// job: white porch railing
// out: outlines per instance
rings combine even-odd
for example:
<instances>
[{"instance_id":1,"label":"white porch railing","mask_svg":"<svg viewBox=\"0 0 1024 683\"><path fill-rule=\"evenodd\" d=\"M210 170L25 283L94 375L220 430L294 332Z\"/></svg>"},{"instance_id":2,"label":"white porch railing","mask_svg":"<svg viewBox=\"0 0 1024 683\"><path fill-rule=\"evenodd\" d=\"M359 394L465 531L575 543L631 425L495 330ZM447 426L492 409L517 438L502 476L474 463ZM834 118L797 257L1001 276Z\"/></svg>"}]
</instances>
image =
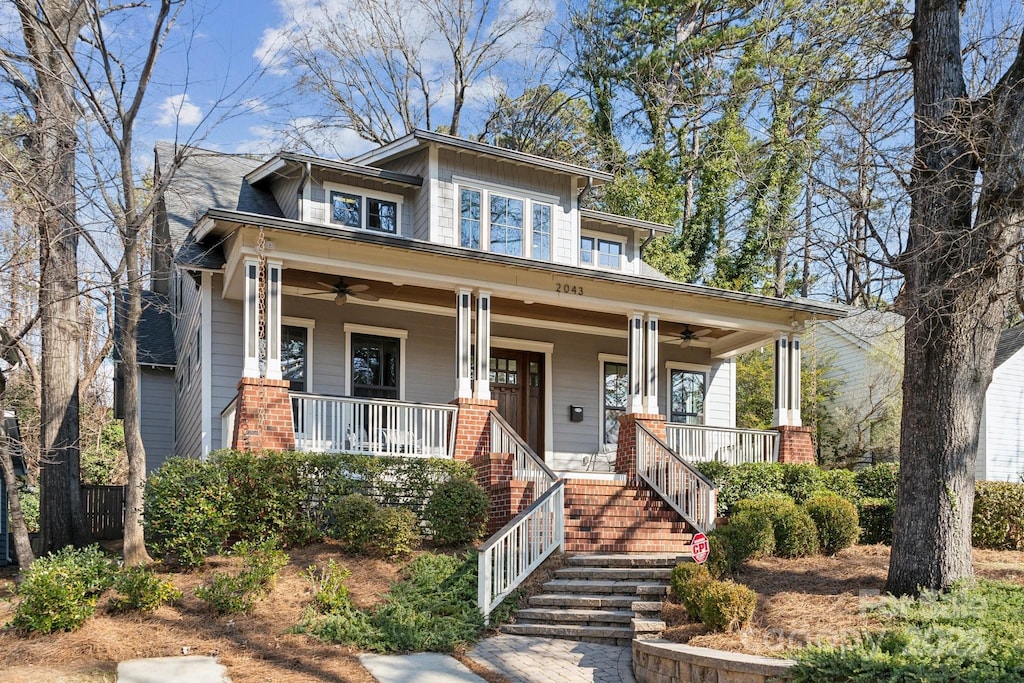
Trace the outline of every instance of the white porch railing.
<instances>
[{"instance_id":1,"label":"white porch railing","mask_svg":"<svg viewBox=\"0 0 1024 683\"><path fill-rule=\"evenodd\" d=\"M380 455L451 457L453 453L456 406L439 404L425 404L359 397L338 397L292 392L291 396L295 429L296 450L323 452L364 452Z\"/></svg>"},{"instance_id":2,"label":"white porch railing","mask_svg":"<svg viewBox=\"0 0 1024 683\"><path fill-rule=\"evenodd\" d=\"M778 431L740 429L671 423L666 425L666 443L675 452L687 460L693 462L719 461L729 465L749 463L776 462L778 458Z\"/></svg>"},{"instance_id":3,"label":"white porch railing","mask_svg":"<svg viewBox=\"0 0 1024 683\"><path fill-rule=\"evenodd\" d=\"M700 532L707 532L714 528L717 502L717 492L713 484L690 464L654 435L642 423L636 422L636 465L637 475L646 482L678 513Z\"/></svg>"},{"instance_id":4,"label":"white porch railing","mask_svg":"<svg viewBox=\"0 0 1024 683\"><path fill-rule=\"evenodd\" d=\"M564 545L564 480L559 479L527 508L481 546L478 557L478 604L486 623L493 609L513 591L553 552Z\"/></svg>"},{"instance_id":5,"label":"white porch railing","mask_svg":"<svg viewBox=\"0 0 1024 683\"><path fill-rule=\"evenodd\" d=\"M481 546L478 557L478 604L486 623L494 608L523 582L552 552L564 546L564 484L507 422L493 409L490 414L491 434L491 452L512 454L512 479L533 483L533 500L530 506L521 512Z\"/></svg>"},{"instance_id":6,"label":"white porch railing","mask_svg":"<svg viewBox=\"0 0 1024 683\"><path fill-rule=\"evenodd\" d=\"M506 453L512 455L512 479L533 483L533 500L535 500L559 479L553 472L498 412L492 410L490 416L490 450L494 453Z\"/></svg>"}]
</instances>

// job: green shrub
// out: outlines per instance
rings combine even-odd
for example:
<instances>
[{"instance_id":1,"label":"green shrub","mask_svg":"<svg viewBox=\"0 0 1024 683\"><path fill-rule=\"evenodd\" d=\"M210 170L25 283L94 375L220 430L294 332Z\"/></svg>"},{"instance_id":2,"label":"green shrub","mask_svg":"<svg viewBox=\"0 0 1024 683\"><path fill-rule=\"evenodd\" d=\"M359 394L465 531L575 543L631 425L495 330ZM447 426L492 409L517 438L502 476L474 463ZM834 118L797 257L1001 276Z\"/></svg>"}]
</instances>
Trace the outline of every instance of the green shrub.
<instances>
[{"instance_id":1,"label":"green shrub","mask_svg":"<svg viewBox=\"0 0 1024 683\"><path fill-rule=\"evenodd\" d=\"M699 609L702 599L702 588L704 584L714 580L707 568L703 565L692 562L681 562L673 568L670 581L670 590L672 594L684 607L690 616L695 618L699 618Z\"/></svg>"},{"instance_id":2,"label":"green shrub","mask_svg":"<svg viewBox=\"0 0 1024 683\"><path fill-rule=\"evenodd\" d=\"M386 507L379 510L375 528L369 546L376 552L388 558L395 558L407 556L416 546L419 540L418 521L414 513L406 508Z\"/></svg>"},{"instance_id":3,"label":"green shrub","mask_svg":"<svg viewBox=\"0 0 1024 683\"><path fill-rule=\"evenodd\" d=\"M207 556L219 552L227 540L233 527L232 513L233 503L232 493L223 470L215 463L188 458L171 458L147 478L145 494L145 531L150 548L158 555L182 565L192 567L202 565Z\"/></svg>"},{"instance_id":4,"label":"green shrub","mask_svg":"<svg viewBox=\"0 0 1024 683\"><path fill-rule=\"evenodd\" d=\"M713 578L718 579L735 571L736 567L732 566L730 562L730 554L725 541L721 535L721 529L717 529L708 535L709 549L709 555L707 560L704 564L710 574Z\"/></svg>"},{"instance_id":5,"label":"green shrub","mask_svg":"<svg viewBox=\"0 0 1024 683\"><path fill-rule=\"evenodd\" d=\"M702 587L702 600L699 611L700 619L711 631L730 631L744 628L749 622L756 608L757 596L753 590L745 586L729 581L711 581Z\"/></svg>"},{"instance_id":6,"label":"green shrub","mask_svg":"<svg viewBox=\"0 0 1024 683\"><path fill-rule=\"evenodd\" d=\"M737 501L733 509L733 513L750 512L764 514L773 518L779 514L798 509L792 497L782 493L769 493L750 498Z\"/></svg>"},{"instance_id":7,"label":"green shrub","mask_svg":"<svg viewBox=\"0 0 1024 683\"><path fill-rule=\"evenodd\" d=\"M858 516L861 529L860 542L868 544L875 544L882 543L889 546L892 542L895 508L895 503L892 499L876 498L862 498L858 505Z\"/></svg>"},{"instance_id":8,"label":"green shrub","mask_svg":"<svg viewBox=\"0 0 1024 683\"><path fill-rule=\"evenodd\" d=\"M271 538L258 544L241 541L235 544L232 549L232 554L242 558L243 567L240 573L236 575L219 573L212 576L208 583L197 588L195 592L196 596L205 602L217 613L223 615L251 613L256 603L271 589L279 572L288 562L288 555L277 546L277 539Z\"/></svg>"},{"instance_id":9,"label":"green shrub","mask_svg":"<svg viewBox=\"0 0 1024 683\"><path fill-rule=\"evenodd\" d=\"M856 480L856 474L852 470L844 469L832 469L830 470L822 470L821 475L821 481L822 491L834 493L855 503L860 497L860 492Z\"/></svg>"},{"instance_id":10,"label":"green shrub","mask_svg":"<svg viewBox=\"0 0 1024 683\"><path fill-rule=\"evenodd\" d=\"M473 542L482 536L485 530L489 503L486 492L473 480L460 477L441 484L434 492L424 510L424 517L430 527L434 542L442 546L455 546Z\"/></svg>"},{"instance_id":11,"label":"green shrub","mask_svg":"<svg viewBox=\"0 0 1024 683\"><path fill-rule=\"evenodd\" d=\"M775 537L775 554L780 557L791 558L807 557L818 553L819 549L818 532L814 522L807 512L799 508L783 511L773 517L773 525Z\"/></svg>"},{"instance_id":12,"label":"green shrub","mask_svg":"<svg viewBox=\"0 0 1024 683\"><path fill-rule=\"evenodd\" d=\"M731 467L723 462L717 461L705 461L694 463L694 466L700 473L713 482L716 487L720 487L728 481L729 474Z\"/></svg>"},{"instance_id":13,"label":"green shrub","mask_svg":"<svg viewBox=\"0 0 1024 683\"><path fill-rule=\"evenodd\" d=\"M837 495L816 495L805 503L804 507L816 526L821 551L828 555L832 555L843 549L853 545L857 540L859 533L859 521L856 507L848 500Z\"/></svg>"},{"instance_id":14,"label":"green shrub","mask_svg":"<svg viewBox=\"0 0 1024 683\"><path fill-rule=\"evenodd\" d=\"M861 498L878 498L896 500L897 496L899 466L895 463L881 463L859 470L855 472L855 479Z\"/></svg>"},{"instance_id":15,"label":"green shrub","mask_svg":"<svg viewBox=\"0 0 1024 683\"><path fill-rule=\"evenodd\" d=\"M342 614L353 609L349 591L345 583L352 573L331 558L325 567L319 569L314 566L308 567L305 574L307 578L313 585L314 590L313 603L315 610L322 614Z\"/></svg>"},{"instance_id":16,"label":"green shrub","mask_svg":"<svg viewBox=\"0 0 1024 683\"><path fill-rule=\"evenodd\" d=\"M783 465L776 463L746 463L729 468L728 474L720 487L718 497L719 511L726 510L730 511L735 503L740 500L752 498L763 494L780 492L783 488L783 482L784 472Z\"/></svg>"},{"instance_id":17,"label":"green shrub","mask_svg":"<svg viewBox=\"0 0 1024 683\"><path fill-rule=\"evenodd\" d=\"M1024 483L977 481L973 512L972 543L973 547L1003 550L1024 550Z\"/></svg>"},{"instance_id":18,"label":"green shrub","mask_svg":"<svg viewBox=\"0 0 1024 683\"><path fill-rule=\"evenodd\" d=\"M146 612L151 612L157 609L161 605L179 600L182 596L181 591L175 587L172 582L160 579L152 570L142 567L124 567L119 573L114 583L114 587L118 594L111 599L111 607L116 611L127 611L134 610Z\"/></svg>"},{"instance_id":19,"label":"green shrub","mask_svg":"<svg viewBox=\"0 0 1024 683\"><path fill-rule=\"evenodd\" d=\"M26 486L22 486L19 490L20 501L23 515L26 526L26 530L30 533L38 533L40 530L39 522L40 510L40 499L38 490L31 490ZM9 523L8 529L14 529Z\"/></svg>"},{"instance_id":20,"label":"green shrub","mask_svg":"<svg viewBox=\"0 0 1024 683\"><path fill-rule=\"evenodd\" d=\"M57 631L70 631L79 628L94 612L98 597L114 583L117 567L96 545L82 549L67 548L37 559L25 573L23 582L17 589L18 602L10 627L19 630L46 634Z\"/></svg>"},{"instance_id":21,"label":"green shrub","mask_svg":"<svg viewBox=\"0 0 1024 683\"><path fill-rule=\"evenodd\" d=\"M756 557L770 556L774 551L776 543L772 516L762 511L744 510L731 516L727 525L723 526L718 532L723 541L731 570L733 571L749 559Z\"/></svg>"},{"instance_id":22,"label":"green shrub","mask_svg":"<svg viewBox=\"0 0 1024 683\"><path fill-rule=\"evenodd\" d=\"M374 500L361 494L351 494L337 499L332 508L333 520L330 529L330 536L339 541L346 552L361 553L366 551L374 537L379 525L380 508Z\"/></svg>"},{"instance_id":23,"label":"green shrub","mask_svg":"<svg viewBox=\"0 0 1024 683\"><path fill-rule=\"evenodd\" d=\"M818 466L811 464L782 464L783 480L783 492L793 498L796 503L802 503L824 488L823 479L823 471Z\"/></svg>"}]
</instances>

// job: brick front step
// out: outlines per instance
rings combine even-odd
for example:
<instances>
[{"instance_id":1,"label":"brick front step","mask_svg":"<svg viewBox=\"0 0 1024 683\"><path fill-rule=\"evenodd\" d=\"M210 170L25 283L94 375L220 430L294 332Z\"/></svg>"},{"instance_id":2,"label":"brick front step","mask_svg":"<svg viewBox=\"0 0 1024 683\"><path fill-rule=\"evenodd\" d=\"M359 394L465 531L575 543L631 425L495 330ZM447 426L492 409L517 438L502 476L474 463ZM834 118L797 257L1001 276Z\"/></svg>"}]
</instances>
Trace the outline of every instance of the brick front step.
<instances>
[{"instance_id":1,"label":"brick front step","mask_svg":"<svg viewBox=\"0 0 1024 683\"><path fill-rule=\"evenodd\" d=\"M615 567L649 567L674 568L680 561L689 561L690 555L686 553L643 554L617 553L613 554L575 554L566 556L566 566L587 566L608 568Z\"/></svg>"}]
</instances>

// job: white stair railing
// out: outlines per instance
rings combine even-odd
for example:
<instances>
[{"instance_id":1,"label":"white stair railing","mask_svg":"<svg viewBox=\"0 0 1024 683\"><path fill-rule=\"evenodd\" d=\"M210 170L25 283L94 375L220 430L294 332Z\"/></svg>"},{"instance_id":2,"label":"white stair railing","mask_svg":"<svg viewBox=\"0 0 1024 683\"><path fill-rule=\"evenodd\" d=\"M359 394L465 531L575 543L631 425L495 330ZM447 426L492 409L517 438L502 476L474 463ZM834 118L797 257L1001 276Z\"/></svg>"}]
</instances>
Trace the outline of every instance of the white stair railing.
<instances>
[{"instance_id":1,"label":"white stair railing","mask_svg":"<svg viewBox=\"0 0 1024 683\"><path fill-rule=\"evenodd\" d=\"M454 424L458 407L444 404L427 404L358 397L339 397L291 392L295 430L296 450L322 452L364 452L376 455L391 455L437 457L452 457L454 444Z\"/></svg>"},{"instance_id":2,"label":"white stair railing","mask_svg":"<svg viewBox=\"0 0 1024 683\"><path fill-rule=\"evenodd\" d=\"M770 462L777 462L778 435L777 431L741 429L672 423L667 423L666 428L666 443L676 453L691 462L719 461L729 465Z\"/></svg>"},{"instance_id":3,"label":"white stair railing","mask_svg":"<svg viewBox=\"0 0 1024 683\"><path fill-rule=\"evenodd\" d=\"M717 493L713 483L653 434L643 424L636 422L636 474L642 479L697 531L706 532L712 530L717 512Z\"/></svg>"},{"instance_id":4,"label":"white stair railing","mask_svg":"<svg viewBox=\"0 0 1024 683\"><path fill-rule=\"evenodd\" d=\"M478 557L478 604L486 623L493 609L513 591L554 551L564 546L564 483L497 412L492 410L490 414L491 452L512 455L512 479L532 483L533 502L480 547Z\"/></svg>"}]
</instances>

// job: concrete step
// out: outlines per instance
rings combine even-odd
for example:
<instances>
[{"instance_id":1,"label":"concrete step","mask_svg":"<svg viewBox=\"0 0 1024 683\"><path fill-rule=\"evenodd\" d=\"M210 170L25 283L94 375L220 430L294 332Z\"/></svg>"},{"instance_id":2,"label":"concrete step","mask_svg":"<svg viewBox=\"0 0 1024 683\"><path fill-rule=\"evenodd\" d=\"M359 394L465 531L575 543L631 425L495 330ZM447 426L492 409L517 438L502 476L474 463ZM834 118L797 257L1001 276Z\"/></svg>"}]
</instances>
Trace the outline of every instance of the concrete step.
<instances>
[{"instance_id":1,"label":"concrete step","mask_svg":"<svg viewBox=\"0 0 1024 683\"><path fill-rule=\"evenodd\" d=\"M553 592L575 592L589 594L595 593L600 594L610 593L632 595L661 595L667 593L667 585L663 583L635 580L624 580L620 581L612 580L562 579L554 579L543 584L545 590Z\"/></svg>"},{"instance_id":2,"label":"concrete step","mask_svg":"<svg viewBox=\"0 0 1024 683\"><path fill-rule=\"evenodd\" d=\"M664 601L634 601L630 603L629 609L639 615L660 615L661 612L664 605Z\"/></svg>"},{"instance_id":3,"label":"concrete step","mask_svg":"<svg viewBox=\"0 0 1024 683\"><path fill-rule=\"evenodd\" d=\"M528 601L531 607L559 607L585 609L629 609L635 600L635 596L627 595L567 593L548 593L531 596Z\"/></svg>"},{"instance_id":4,"label":"concrete step","mask_svg":"<svg viewBox=\"0 0 1024 683\"><path fill-rule=\"evenodd\" d=\"M617 554L576 554L567 556L566 564L570 566L586 566L607 568L616 567L661 567L674 568L679 562L689 560L689 555L677 553L661 554L638 554L621 553Z\"/></svg>"},{"instance_id":5,"label":"concrete step","mask_svg":"<svg viewBox=\"0 0 1024 683\"><path fill-rule=\"evenodd\" d=\"M627 645L633 640L633 630L631 626L618 627L532 624L520 624L514 623L504 625L501 630L505 633L520 635L548 637L590 642L600 642Z\"/></svg>"},{"instance_id":6,"label":"concrete step","mask_svg":"<svg viewBox=\"0 0 1024 683\"><path fill-rule=\"evenodd\" d=\"M556 578L563 579L617 580L640 580L647 581L670 580L672 568L650 567L641 568L627 567L591 567L567 567L559 569L554 572Z\"/></svg>"},{"instance_id":7,"label":"concrete step","mask_svg":"<svg viewBox=\"0 0 1024 683\"><path fill-rule=\"evenodd\" d=\"M594 626L608 626L629 625L634 619L634 613L630 610L586 609L544 608L526 608L516 611L516 623L565 623Z\"/></svg>"}]
</instances>

